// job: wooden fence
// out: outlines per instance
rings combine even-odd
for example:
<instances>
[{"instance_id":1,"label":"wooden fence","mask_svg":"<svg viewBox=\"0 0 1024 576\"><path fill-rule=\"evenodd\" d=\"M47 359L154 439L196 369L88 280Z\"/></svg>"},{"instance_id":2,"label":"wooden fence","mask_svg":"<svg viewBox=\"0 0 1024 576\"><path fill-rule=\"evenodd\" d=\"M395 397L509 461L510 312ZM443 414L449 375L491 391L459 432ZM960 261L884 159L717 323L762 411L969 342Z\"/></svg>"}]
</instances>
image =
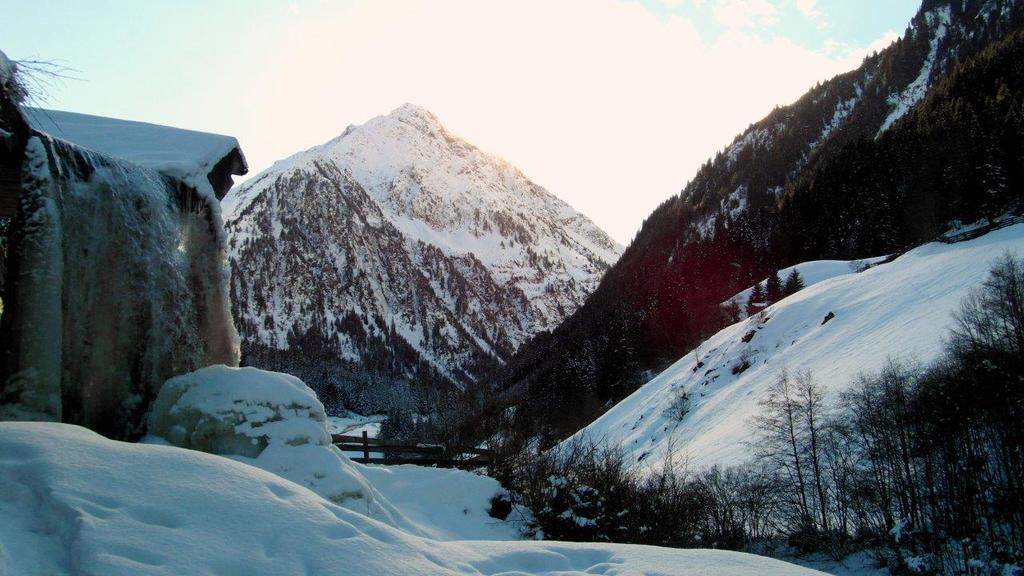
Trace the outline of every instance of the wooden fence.
<instances>
[{"instance_id":1,"label":"wooden fence","mask_svg":"<svg viewBox=\"0 0 1024 576\"><path fill-rule=\"evenodd\" d=\"M451 447L435 444L423 444L397 440L386 440L370 438L364 430L361 436L337 434L332 435L333 444L344 452L360 454L349 458L355 461L366 464L414 464L426 466L449 467L470 469L490 466L496 462L495 453L486 449L463 447Z\"/></svg>"},{"instance_id":2,"label":"wooden fence","mask_svg":"<svg viewBox=\"0 0 1024 576\"><path fill-rule=\"evenodd\" d=\"M1024 222L1024 216L1013 216L1002 220L998 222L986 225L964 232L950 236L939 236L938 241L949 244L960 242L976 238L995 230Z\"/></svg>"},{"instance_id":3,"label":"wooden fence","mask_svg":"<svg viewBox=\"0 0 1024 576\"><path fill-rule=\"evenodd\" d=\"M1016 224L1024 222L1024 216L1016 215L1004 219L998 222L980 226L974 229L952 235L941 235L930 241L940 242L947 244L953 244L977 238L982 236L992 231ZM911 245L889 255L882 263L888 263L892 261L920 245Z\"/></svg>"}]
</instances>

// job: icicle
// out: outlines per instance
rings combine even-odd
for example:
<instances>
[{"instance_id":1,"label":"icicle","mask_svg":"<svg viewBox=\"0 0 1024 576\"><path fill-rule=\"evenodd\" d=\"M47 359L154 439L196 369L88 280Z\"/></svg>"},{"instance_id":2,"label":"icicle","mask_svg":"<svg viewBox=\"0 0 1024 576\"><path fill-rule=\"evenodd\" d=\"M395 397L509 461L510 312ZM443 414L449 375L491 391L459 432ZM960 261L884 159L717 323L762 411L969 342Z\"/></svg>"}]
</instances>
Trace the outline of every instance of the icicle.
<instances>
[{"instance_id":1,"label":"icicle","mask_svg":"<svg viewBox=\"0 0 1024 576\"><path fill-rule=\"evenodd\" d=\"M1 395L16 405L4 409L0 416L26 415L78 423L112 437L131 438L144 433L145 412L167 378L211 364L238 365L239 345L229 306L225 237L213 190L163 176L151 170L44 136L33 137L27 153L22 209L27 216L20 237L18 295L11 307L17 319L8 338L14 342L14 363Z\"/></svg>"},{"instance_id":2,"label":"icicle","mask_svg":"<svg viewBox=\"0 0 1024 576\"><path fill-rule=\"evenodd\" d=\"M59 211L59 192L51 174L46 151L39 138L31 138L27 144L20 211L24 214L23 237L16 257L23 263L16 280L17 292L17 306L6 306L5 313L14 315L10 322L20 341L13 360L19 369L10 374L4 387L5 396L17 399L17 403L0 407L0 418L12 419L61 421L62 415L61 394L63 253L62 248L62 224Z\"/></svg>"}]
</instances>

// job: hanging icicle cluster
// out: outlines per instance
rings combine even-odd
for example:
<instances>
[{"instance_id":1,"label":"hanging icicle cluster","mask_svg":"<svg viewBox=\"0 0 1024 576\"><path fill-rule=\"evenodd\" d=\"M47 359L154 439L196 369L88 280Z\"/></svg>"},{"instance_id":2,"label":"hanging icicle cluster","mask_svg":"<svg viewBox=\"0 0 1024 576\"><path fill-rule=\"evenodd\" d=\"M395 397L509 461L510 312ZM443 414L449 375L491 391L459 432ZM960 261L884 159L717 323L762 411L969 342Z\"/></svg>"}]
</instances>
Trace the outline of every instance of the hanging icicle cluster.
<instances>
[{"instance_id":1,"label":"hanging icicle cluster","mask_svg":"<svg viewBox=\"0 0 1024 576\"><path fill-rule=\"evenodd\" d=\"M199 183L172 178L147 168L76 146L37 131L30 131L19 152L23 158L17 209L10 226L2 331L2 358L0 380L0 419L42 419L77 423L114 438L134 438L144 433L145 414L163 382L169 377L212 364L238 365L239 346L228 299L224 236L216 196ZM9 113L13 102L3 102Z\"/></svg>"}]
</instances>

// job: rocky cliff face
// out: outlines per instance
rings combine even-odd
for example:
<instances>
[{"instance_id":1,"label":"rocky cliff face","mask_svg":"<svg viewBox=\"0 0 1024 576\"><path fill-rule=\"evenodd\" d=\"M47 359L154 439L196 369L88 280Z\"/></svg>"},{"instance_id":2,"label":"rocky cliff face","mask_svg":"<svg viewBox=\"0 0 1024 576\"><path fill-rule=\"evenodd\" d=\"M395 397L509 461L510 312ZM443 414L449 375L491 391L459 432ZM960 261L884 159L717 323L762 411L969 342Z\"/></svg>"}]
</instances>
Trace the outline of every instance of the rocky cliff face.
<instances>
[{"instance_id":1,"label":"rocky cliff face","mask_svg":"<svg viewBox=\"0 0 1024 576\"><path fill-rule=\"evenodd\" d=\"M430 112L408 104L361 126L351 127L334 140L279 162L229 194L224 203L229 242L234 310L242 337L244 363L296 373L316 388L328 405L376 411L396 404L427 409L438 391L473 384L482 373L504 362L529 336L556 326L594 290L603 272L616 260L622 248L585 217L525 177L519 170L448 133Z\"/></svg>"}]
</instances>

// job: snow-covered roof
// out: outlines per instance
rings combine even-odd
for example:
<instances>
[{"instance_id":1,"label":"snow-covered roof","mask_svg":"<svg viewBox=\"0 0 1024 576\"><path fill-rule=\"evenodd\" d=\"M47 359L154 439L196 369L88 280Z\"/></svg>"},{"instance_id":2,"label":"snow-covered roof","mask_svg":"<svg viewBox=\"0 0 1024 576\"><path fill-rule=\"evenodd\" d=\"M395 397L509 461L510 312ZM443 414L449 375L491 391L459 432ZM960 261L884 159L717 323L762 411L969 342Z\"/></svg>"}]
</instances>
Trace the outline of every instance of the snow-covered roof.
<instances>
[{"instance_id":1,"label":"snow-covered roof","mask_svg":"<svg viewBox=\"0 0 1024 576\"><path fill-rule=\"evenodd\" d=\"M213 173L228 170L227 174L245 174L248 169L237 139L233 137L134 121L110 118L70 112L24 107L23 112L30 125L35 129L85 148L132 162L182 180L197 176L207 177L220 198L227 192L222 175ZM230 187L229 178L225 185Z\"/></svg>"}]
</instances>

